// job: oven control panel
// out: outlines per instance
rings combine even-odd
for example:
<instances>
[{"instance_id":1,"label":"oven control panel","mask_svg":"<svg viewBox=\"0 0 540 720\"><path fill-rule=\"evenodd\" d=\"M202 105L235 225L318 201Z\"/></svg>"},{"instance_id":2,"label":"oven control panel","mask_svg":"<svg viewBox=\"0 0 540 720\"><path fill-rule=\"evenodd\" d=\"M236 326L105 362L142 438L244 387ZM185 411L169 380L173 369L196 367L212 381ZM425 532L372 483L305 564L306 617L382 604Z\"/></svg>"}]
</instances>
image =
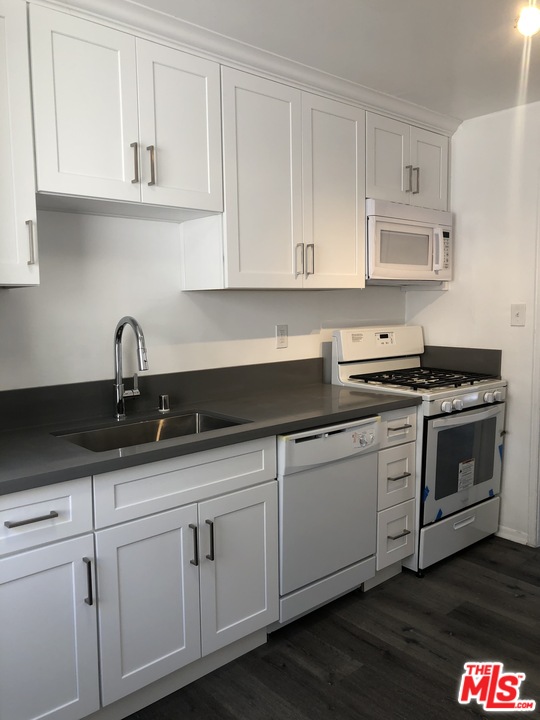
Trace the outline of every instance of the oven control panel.
<instances>
[{"instance_id":1,"label":"oven control panel","mask_svg":"<svg viewBox=\"0 0 540 720\"><path fill-rule=\"evenodd\" d=\"M393 332L375 332L375 342L377 346L393 345L395 342L395 337Z\"/></svg>"}]
</instances>

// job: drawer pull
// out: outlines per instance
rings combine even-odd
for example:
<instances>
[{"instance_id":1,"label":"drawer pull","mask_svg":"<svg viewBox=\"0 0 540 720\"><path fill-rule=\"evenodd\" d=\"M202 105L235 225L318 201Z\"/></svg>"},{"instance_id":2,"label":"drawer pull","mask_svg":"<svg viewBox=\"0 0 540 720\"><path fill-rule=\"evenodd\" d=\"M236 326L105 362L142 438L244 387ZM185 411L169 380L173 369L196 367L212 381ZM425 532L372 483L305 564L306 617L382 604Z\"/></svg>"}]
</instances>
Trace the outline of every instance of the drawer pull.
<instances>
[{"instance_id":1,"label":"drawer pull","mask_svg":"<svg viewBox=\"0 0 540 720\"><path fill-rule=\"evenodd\" d=\"M411 534L410 530L405 529L400 533L396 535L388 535L387 538L391 540L396 540Z\"/></svg>"},{"instance_id":2,"label":"drawer pull","mask_svg":"<svg viewBox=\"0 0 540 720\"><path fill-rule=\"evenodd\" d=\"M88 596L84 600L85 603L91 606L94 604L93 597L92 571L91 563L91 559L87 557L83 557L83 561L86 565L87 573L87 578Z\"/></svg>"},{"instance_id":3,"label":"drawer pull","mask_svg":"<svg viewBox=\"0 0 540 720\"><path fill-rule=\"evenodd\" d=\"M189 528L193 530L194 554L194 559L190 560L190 564L197 566L199 565L199 554L197 525L193 524L189 524Z\"/></svg>"},{"instance_id":4,"label":"drawer pull","mask_svg":"<svg viewBox=\"0 0 540 720\"><path fill-rule=\"evenodd\" d=\"M402 424L404 425L393 427L389 427L388 425L388 431L397 432L399 431L403 431L409 429L413 427L412 424Z\"/></svg>"},{"instance_id":5,"label":"drawer pull","mask_svg":"<svg viewBox=\"0 0 540 720\"><path fill-rule=\"evenodd\" d=\"M214 525L213 521L207 519L205 522L209 525L210 531L210 553L206 555L207 560L215 561L215 540Z\"/></svg>"},{"instance_id":6,"label":"drawer pull","mask_svg":"<svg viewBox=\"0 0 540 720\"><path fill-rule=\"evenodd\" d=\"M19 521L5 521L4 526L9 529L10 529L30 524L47 520L55 518L59 516L57 511L51 511L49 514L28 519Z\"/></svg>"},{"instance_id":7,"label":"drawer pull","mask_svg":"<svg viewBox=\"0 0 540 720\"><path fill-rule=\"evenodd\" d=\"M391 477L387 477L387 481L391 481L392 482L407 478L411 476L411 473L407 472L404 472L403 474L396 476Z\"/></svg>"},{"instance_id":8,"label":"drawer pull","mask_svg":"<svg viewBox=\"0 0 540 720\"><path fill-rule=\"evenodd\" d=\"M454 530L457 530L467 526L475 522L477 516L473 515L460 521L455 522L453 525Z\"/></svg>"}]
</instances>

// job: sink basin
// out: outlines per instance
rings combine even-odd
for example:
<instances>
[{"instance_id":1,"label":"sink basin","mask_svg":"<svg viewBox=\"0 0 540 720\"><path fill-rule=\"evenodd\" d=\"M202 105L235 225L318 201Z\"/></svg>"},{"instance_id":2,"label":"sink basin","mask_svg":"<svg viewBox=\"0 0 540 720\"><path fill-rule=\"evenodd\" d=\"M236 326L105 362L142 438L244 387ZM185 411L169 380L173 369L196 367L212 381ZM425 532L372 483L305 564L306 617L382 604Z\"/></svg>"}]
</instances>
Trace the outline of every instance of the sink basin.
<instances>
[{"instance_id":1,"label":"sink basin","mask_svg":"<svg viewBox=\"0 0 540 720\"><path fill-rule=\"evenodd\" d=\"M101 452L148 443L152 443L174 438L230 427L246 422L240 419L198 412L192 412L186 414L106 427L75 432L69 431L52 433L56 436L82 447L95 452Z\"/></svg>"}]
</instances>

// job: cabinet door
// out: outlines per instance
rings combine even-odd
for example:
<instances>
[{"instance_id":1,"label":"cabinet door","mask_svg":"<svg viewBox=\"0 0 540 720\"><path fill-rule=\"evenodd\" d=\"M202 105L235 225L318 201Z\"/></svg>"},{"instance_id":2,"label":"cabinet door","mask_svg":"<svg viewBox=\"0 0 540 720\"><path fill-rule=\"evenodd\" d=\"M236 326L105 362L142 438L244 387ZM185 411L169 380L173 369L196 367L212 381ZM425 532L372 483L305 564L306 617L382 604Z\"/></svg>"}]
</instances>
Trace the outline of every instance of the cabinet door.
<instances>
[{"instance_id":1,"label":"cabinet door","mask_svg":"<svg viewBox=\"0 0 540 720\"><path fill-rule=\"evenodd\" d=\"M371 113L367 113L366 120L366 197L400 202L409 204L412 179L412 167L410 157L410 127L405 123Z\"/></svg>"},{"instance_id":2,"label":"cabinet door","mask_svg":"<svg viewBox=\"0 0 540 720\"><path fill-rule=\"evenodd\" d=\"M35 230L36 217L31 105L30 100L30 80L27 48L26 5L18 0L0 0L0 159L0 265L0 285L35 285L39 283Z\"/></svg>"},{"instance_id":3,"label":"cabinet door","mask_svg":"<svg viewBox=\"0 0 540 720\"><path fill-rule=\"evenodd\" d=\"M302 286L302 278L295 273L295 246L301 253L302 241L301 93L296 89L246 73L223 67L222 76L226 238L226 287L282 288Z\"/></svg>"},{"instance_id":4,"label":"cabinet door","mask_svg":"<svg viewBox=\"0 0 540 720\"><path fill-rule=\"evenodd\" d=\"M203 656L276 621L279 613L278 567L277 481L205 501L199 505L199 523L201 535L201 630Z\"/></svg>"},{"instance_id":5,"label":"cabinet door","mask_svg":"<svg viewBox=\"0 0 540 720\"><path fill-rule=\"evenodd\" d=\"M31 49L38 191L134 201L140 200L140 186L137 181L138 140L135 39L127 34L47 8L30 5Z\"/></svg>"},{"instance_id":6,"label":"cabinet door","mask_svg":"<svg viewBox=\"0 0 540 720\"><path fill-rule=\"evenodd\" d=\"M413 191L410 196L410 201L412 205L442 210L447 210L448 186L448 139L444 136L415 127L411 127L411 162L415 171L413 178Z\"/></svg>"},{"instance_id":7,"label":"cabinet door","mask_svg":"<svg viewBox=\"0 0 540 720\"><path fill-rule=\"evenodd\" d=\"M92 536L88 535L0 559L0 718L7 720L34 720L45 718L57 720L77 720L99 710L99 694L97 652L97 627L95 606L89 604L88 566L82 559L94 557Z\"/></svg>"},{"instance_id":8,"label":"cabinet door","mask_svg":"<svg viewBox=\"0 0 540 720\"><path fill-rule=\"evenodd\" d=\"M219 64L153 43L137 39L137 68L139 88L140 140L143 157L141 185L142 201L155 204L219 211L223 210L222 185L220 94Z\"/></svg>"},{"instance_id":9,"label":"cabinet door","mask_svg":"<svg viewBox=\"0 0 540 720\"><path fill-rule=\"evenodd\" d=\"M360 109L317 96L304 93L303 98L303 195L305 259L304 288L356 288L365 286L365 252L364 248L365 228L365 112Z\"/></svg>"},{"instance_id":10,"label":"cabinet door","mask_svg":"<svg viewBox=\"0 0 540 720\"><path fill-rule=\"evenodd\" d=\"M99 599L102 704L108 704L178 669L200 657L200 641L198 567L190 562L196 558L192 525L196 526L197 517L195 504L96 532Z\"/></svg>"}]
</instances>

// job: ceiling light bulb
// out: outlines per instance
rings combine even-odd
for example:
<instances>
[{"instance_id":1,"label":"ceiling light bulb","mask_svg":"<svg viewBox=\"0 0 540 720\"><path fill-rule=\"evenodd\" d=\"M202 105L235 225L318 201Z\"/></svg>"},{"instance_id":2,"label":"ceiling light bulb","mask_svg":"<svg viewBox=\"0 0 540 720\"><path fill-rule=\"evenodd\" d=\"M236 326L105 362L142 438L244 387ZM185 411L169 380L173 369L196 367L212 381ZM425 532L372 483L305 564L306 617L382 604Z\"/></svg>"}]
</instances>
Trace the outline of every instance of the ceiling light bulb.
<instances>
[{"instance_id":1,"label":"ceiling light bulb","mask_svg":"<svg viewBox=\"0 0 540 720\"><path fill-rule=\"evenodd\" d=\"M540 9L532 6L526 6L521 11L517 24L517 29L526 37L532 36L540 30Z\"/></svg>"}]
</instances>

